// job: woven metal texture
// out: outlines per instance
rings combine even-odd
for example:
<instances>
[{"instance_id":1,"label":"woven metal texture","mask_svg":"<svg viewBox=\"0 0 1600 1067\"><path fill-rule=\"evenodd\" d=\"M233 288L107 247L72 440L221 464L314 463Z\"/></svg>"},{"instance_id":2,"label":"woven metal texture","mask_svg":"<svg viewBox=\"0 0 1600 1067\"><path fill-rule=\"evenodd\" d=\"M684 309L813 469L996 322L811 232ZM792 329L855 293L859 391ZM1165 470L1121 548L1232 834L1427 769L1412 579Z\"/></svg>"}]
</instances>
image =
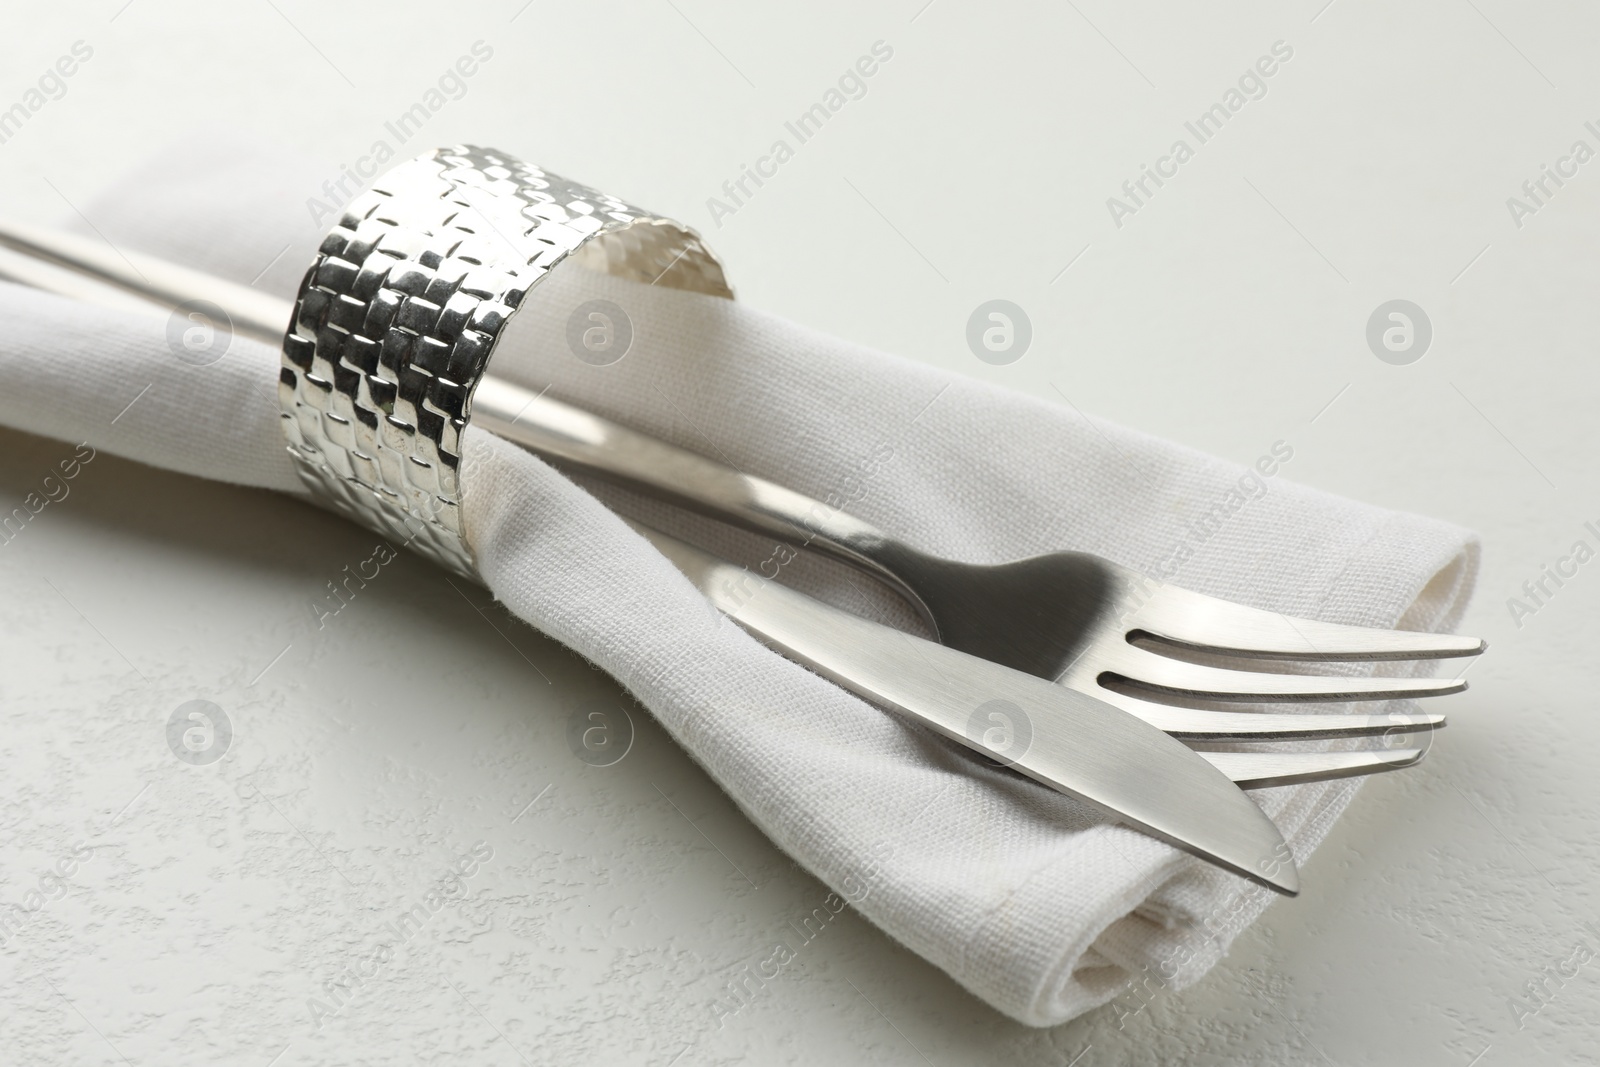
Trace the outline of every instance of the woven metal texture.
<instances>
[{"instance_id":1,"label":"woven metal texture","mask_svg":"<svg viewBox=\"0 0 1600 1067\"><path fill-rule=\"evenodd\" d=\"M460 516L461 433L470 420L472 391L486 370L506 323L547 273L568 257L586 268L675 288L731 297L720 266L692 230L488 148L460 146L436 150L395 167L346 206L302 283L284 348L279 391L288 446L308 487L321 503L469 578L476 575Z\"/></svg>"}]
</instances>

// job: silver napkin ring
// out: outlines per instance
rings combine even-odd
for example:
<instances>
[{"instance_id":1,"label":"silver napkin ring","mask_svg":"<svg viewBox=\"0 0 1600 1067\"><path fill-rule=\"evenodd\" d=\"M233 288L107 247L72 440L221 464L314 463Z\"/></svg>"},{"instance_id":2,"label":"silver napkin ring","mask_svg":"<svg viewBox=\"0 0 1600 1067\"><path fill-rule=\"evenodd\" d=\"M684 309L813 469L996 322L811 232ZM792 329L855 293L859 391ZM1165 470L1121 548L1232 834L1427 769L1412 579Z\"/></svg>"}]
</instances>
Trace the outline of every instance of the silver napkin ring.
<instances>
[{"instance_id":1,"label":"silver napkin ring","mask_svg":"<svg viewBox=\"0 0 1600 1067\"><path fill-rule=\"evenodd\" d=\"M471 419L472 396L510 319L551 269L569 257L583 267L654 284L731 298L720 264L692 229L490 149L460 146L437 149L393 168L345 206L301 284L283 351L279 394L288 446L304 483L320 503L464 576L477 578L461 510L461 435Z\"/></svg>"}]
</instances>

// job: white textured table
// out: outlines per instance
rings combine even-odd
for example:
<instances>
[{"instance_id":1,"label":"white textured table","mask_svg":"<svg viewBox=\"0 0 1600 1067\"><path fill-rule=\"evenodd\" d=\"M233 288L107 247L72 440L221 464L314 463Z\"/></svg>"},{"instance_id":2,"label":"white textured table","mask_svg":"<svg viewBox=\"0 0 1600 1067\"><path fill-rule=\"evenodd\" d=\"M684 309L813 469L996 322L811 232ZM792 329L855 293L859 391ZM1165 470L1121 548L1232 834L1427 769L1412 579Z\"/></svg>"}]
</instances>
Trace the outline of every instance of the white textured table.
<instances>
[{"instance_id":1,"label":"white textured table","mask_svg":"<svg viewBox=\"0 0 1600 1067\"><path fill-rule=\"evenodd\" d=\"M1208 979L1183 994L1153 988L1052 1032L1012 1025L847 910L735 1014L716 1010L730 983L824 898L642 714L634 747L615 767L586 766L566 742L573 710L619 696L609 679L409 557L391 562L415 580L372 583L319 630L312 606L342 569L371 555L371 536L306 507L99 457L0 550L0 1062L27 1064L607 1063L1378 1064L1598 1063L1600 780L1592 650L1600 639L1600 562L1588 563L1519 619L1506 603L1600 524L1595 349L1600 166L1572 146L1600 150L1594 11L1570 2L1532 11L1498 0L1388 8L1361 0L1136 10L1113 4L809 4L778 12L703 0L478 4L441 32L423 4L354 5L104 0L27 10L0 40L0 188L9 215L55 220L160 143L183 138L202 161L217 129L292 143L324 160L333 179L382 141L492 143L697 225L726 258L742 299L796 319L1248 462L1278 437L1293 442L1297 479L1482 529L1487 563L1467 629L1492 641L1423 769L1371 783L1304 873L1305 895L1276 905ZM1032 320L1032 348L1008 366L979 362L964 339L970 312L994 297L1014 301ZM223 760L193 767L168 749L168 716L197 698L223 707L235 731ZM1434 334L1421 361L1392 366L1368 350L1367 318L1393 298L1422 307ZM6 436L0 504L16 507L72 449L57 442ZM803 143L787 128L880 41L893 55ZM61 93L6 127L7 109L81 39L90 50ZM479 39L492 51L455 100L426 92ZM734 200L725 192L781 138L793 149ZM462 856L469 902L430 909ZM1239 81L1279 41L1270 77ZM421 633L438 658L395 656ZM422 102L421 130L390 126ZM1239 107L1191 131L1215 103Z\"/></svg>"}]
</instances>

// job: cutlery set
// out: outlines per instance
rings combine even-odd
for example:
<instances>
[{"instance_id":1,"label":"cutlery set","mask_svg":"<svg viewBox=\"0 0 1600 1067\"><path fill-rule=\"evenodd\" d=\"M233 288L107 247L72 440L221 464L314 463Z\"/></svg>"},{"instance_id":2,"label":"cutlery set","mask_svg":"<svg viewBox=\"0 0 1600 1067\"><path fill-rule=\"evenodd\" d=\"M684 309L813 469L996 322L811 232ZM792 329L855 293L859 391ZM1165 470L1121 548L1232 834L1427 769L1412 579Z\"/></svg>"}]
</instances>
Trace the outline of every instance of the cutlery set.
<instances>
[{"instance_id":1,"label":"cutlery set","mask_svg":"<svg viewBox=\"0 0 1600 1067\"><path fill-rule=\"evenodd\" d=\"M1345 714L1224 710L1230 704L1375 702L1445 695L1467 688L1461 680L1276 672L1270 665L1418 661L1478 655L1486 646L1474 638L1348 626L1284 616L1156 581L1096 555L1064 550L991 566L940 558L813 498L496 377L488 361L500 327L544 273L569 255L612 271L628 254L651 269L631 272L646 281L699 273L675 286L726 296L719 269L691 232L490 150L456 148L403 164L347 206L294 303L181 266L72 235L0 223L0 277L82 298L108 300L108 285L164 310L203 300L222 310L234 332L284 350L283 401L287 444L322 503L375 527L373 497L390 527L423 496L442 550L424 553L463 571L447 542L460 531L452 508L460 430L469 421L570 471L585 473L847 564L903 596L938 638L932 641L852 615L655 530L631 522L720 610L764 643L859 696L974 750L973 774L1022 774L1210 862L1289 896L1298 891L1296 868L1276 827L1242 790L1396 770L1420 761L1427 747L1411 740L1445 724L1437 713ZM1194 745L1382 737L1385 747L1334 751L1195 749Z\"/></svg>"}]
</instances>

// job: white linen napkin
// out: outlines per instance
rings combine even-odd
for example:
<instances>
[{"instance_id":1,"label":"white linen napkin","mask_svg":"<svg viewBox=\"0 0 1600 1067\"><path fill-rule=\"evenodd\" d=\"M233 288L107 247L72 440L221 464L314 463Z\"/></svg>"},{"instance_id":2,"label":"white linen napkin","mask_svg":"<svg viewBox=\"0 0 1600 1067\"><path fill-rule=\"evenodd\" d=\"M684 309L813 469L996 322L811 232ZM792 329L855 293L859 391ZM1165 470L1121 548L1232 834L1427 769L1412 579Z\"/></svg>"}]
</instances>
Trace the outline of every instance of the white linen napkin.
<instances>
[{"instance_id":1,"label":"white linen napkin","mask_svg":"<svg viewBox=\"0 0 1600 1067\"><path fill-rule=\"evenodd\" d=\"M474 431L463 483L466 526L489 588L517 615L601 665L638 698L770 837L875 923L1001 1011L1031 1026L1056 1025L1113 998L1138 979L1180 988L1203 976L1272 896L1033 783L979 767L945 741L870 706L764 648L716 615L677 571L588 492L521 450ZM860 347L734 303L596 276L575 268L556 272L533 296L534 344L497 355L496 370L615 419L823 499L848 500L849 510L937 554L988 563L1061 548L1085 549L1204 592L1287 613L1355 624L1446 630L1459 621L1476 576L1478 545L1465 530L1295 486L1292 442L1262 442L1269 476L1040 401ZM238 340L219 363L197 368L175 359L161 321L0 285L0 422L192 474L299 493L277 424L275 350ZM309 226L303 201L319 190L322 176L288 157L229 150L227 162L197 168L191 155L166 155L85 211L106 238L290 296L320 235ZM1321 840L1359 786L1346 781L1255 792L1301 861ZM918 628L894 596L834 566L804 557L783 568L781 580L867 615ZM600 298L623 307L635 333L629 354L609 367L588 366L566 348L566 319L579 302ZM772 554L773 544L608 489L602 495L661 527L688 531L755 569Z\"/></svg>"}]
</instances>

